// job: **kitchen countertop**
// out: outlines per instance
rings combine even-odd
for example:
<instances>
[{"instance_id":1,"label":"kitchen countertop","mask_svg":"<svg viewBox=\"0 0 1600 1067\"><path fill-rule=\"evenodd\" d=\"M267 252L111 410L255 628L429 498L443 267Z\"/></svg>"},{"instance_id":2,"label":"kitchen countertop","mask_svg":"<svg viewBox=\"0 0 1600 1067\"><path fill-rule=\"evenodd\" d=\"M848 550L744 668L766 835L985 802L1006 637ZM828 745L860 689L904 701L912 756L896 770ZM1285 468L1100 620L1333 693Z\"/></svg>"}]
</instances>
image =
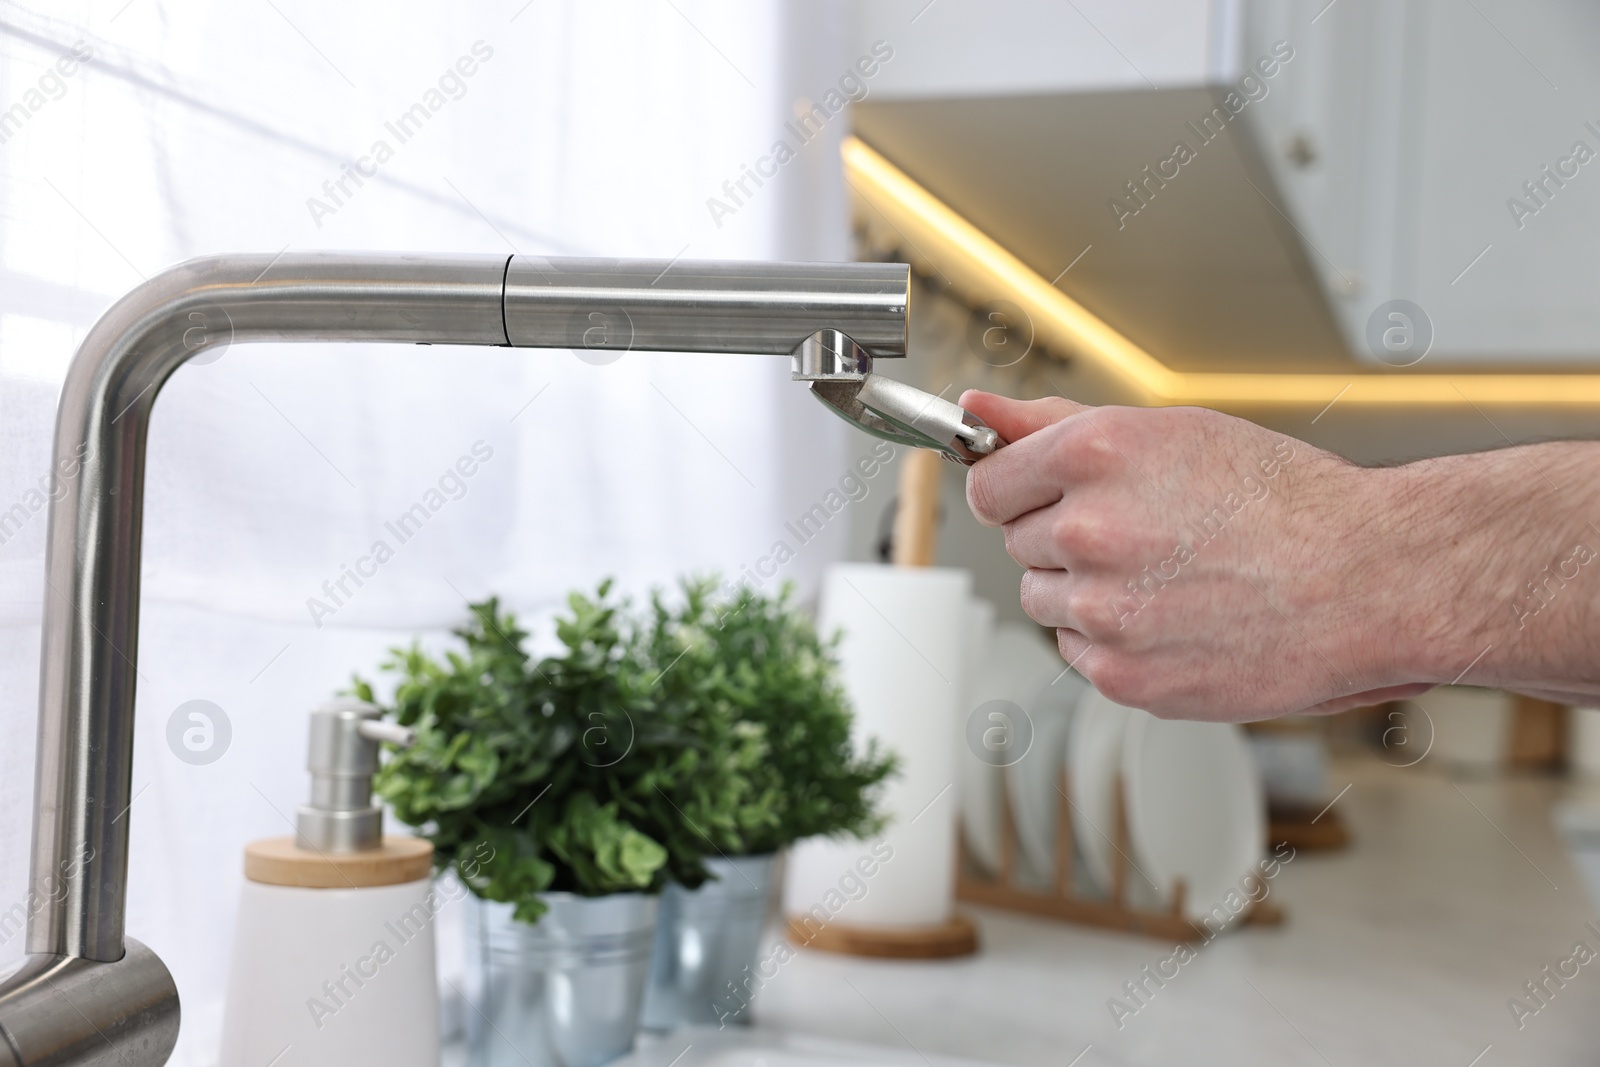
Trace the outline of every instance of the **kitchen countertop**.
<instances>
[{"instance_id":1,"label":"kitchen countertop","mask_svg":"<svg viewBox=\"0 0 1600 1067\"><path fill-rule=\"evenodd\" d=\"M890 962L801 951L759 992L754 1006L760 1026L892 1047L931 1056L952 1056L1032 1067L1109 1064L1399 1064L1594 1063L1600 1044L1600 960L1580 970L1520 1031L1506 1003L1545 967L1566 959L1580 939L1600 952L1600 939L1583 926L1597 915L1549 817L1551 803L1564 798L1600 799L1600 789L1544 778L1452 775L1429 765L1402 770L1365 760L1335 763L1329 778L1334 790L1350 787L1336 802L1355 836L1351 847L1337 854L1298 854L1269 885L1289 918L1279 929L1244 929L1207 944L1118 1029L1107 1003L1126 983L1172 953L1169 943L981 909L968 909L980 924L983 948L977 956L952 962Z\"/></svg>"}]
</instances>

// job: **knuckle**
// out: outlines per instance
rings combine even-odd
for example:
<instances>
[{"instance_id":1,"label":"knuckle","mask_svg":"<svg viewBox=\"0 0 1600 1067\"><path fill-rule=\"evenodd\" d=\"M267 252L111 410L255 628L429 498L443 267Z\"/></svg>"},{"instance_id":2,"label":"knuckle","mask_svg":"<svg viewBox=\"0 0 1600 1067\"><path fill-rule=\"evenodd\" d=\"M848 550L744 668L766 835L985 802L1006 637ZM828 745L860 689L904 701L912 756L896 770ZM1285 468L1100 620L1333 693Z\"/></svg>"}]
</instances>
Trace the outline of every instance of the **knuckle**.
<instances>
[{"instance_id":1,"label":"knuckle","mask_svg":"<svg viewBox=\"0 0 1600 1067\"><path fill-rule=\"evenodd\" d=\"M1105 475L1127 465L1127 459L1103 433L1095 433L1084 447L1083 468L1096 475Z\"/></svg>"},{"instance_id":2,"label":"knuckle","mask_svg":"<svg viewBox=\"0 0 1600 1067\"><path fill-rule=\"evenodd\" d=\"M1113 534L1103 516L1082 508L1065 512L1054 521L1051 532L1054 543L1069 559L1094 562L1105 562L1114 553L1118 540Z\"/></svg>"},{"instance_id":3,"label":"knuckle","mask_svg":"<svg viewBox=\"0 0 1600 1067\"><path fill-rule=\"evenodd\" d=\"M1115 604L1102 591L1087 587L1074 589L1068 597L1067 608L1075 629L1099 643L1104 643L1114 639L1119 632L1121 620Z\"/></svg>"},{"instance_id":4,"label":"knuckle","mask_svg":"<svg viewBox=\"0 0 1600 1067\"><path fill-rule=\"evenodd\" d=\"M1113 462L1122 462L1121 456L1107 432L1105 415L1109 409L1101 409L1092 415L1071 420L1065 424L1052 452L1052 458L1059 476L1077 480L1086 475L1096 475L1108 470Z\"/></svg>"}]
</instances>

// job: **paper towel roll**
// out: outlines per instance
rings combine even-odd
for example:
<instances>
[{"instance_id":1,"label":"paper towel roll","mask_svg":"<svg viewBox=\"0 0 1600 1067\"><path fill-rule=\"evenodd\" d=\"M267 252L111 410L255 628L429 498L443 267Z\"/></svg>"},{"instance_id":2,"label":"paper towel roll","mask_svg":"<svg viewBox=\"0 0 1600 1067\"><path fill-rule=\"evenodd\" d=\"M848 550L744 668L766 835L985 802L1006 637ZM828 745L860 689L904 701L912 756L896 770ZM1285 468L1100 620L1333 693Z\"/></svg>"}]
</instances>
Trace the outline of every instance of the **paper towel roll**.
<instances>
[{"instance_id":1,"label":"paper towel roll","mask_svg":"<svg viewBox=\"0 0 1600 1067\"><path fill-rule=\"evenodd\" d=\"M787 864L784 903L786 915L858 926L919 926L945 923L953 914L953 892L957 719L965 693L965 641L969 635L971 575L958 569L902 568L871 564L840 564L830 568L824 580L819 624L824 634L845 631L839 650L842 683L855 708L857 745L873 737L900 756L900 772L887 786L881 802L890 819L882 843L817 838L796 845Z\"/></svg>"}]
</instances>

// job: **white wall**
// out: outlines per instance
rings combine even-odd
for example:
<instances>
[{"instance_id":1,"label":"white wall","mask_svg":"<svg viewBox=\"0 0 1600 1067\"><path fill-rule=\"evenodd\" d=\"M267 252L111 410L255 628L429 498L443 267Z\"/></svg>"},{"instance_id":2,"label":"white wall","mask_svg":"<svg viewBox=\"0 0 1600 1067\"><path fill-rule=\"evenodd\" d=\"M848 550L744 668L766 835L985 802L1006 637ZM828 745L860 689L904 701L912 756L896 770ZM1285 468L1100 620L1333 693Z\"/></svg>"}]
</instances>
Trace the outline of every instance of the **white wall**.
<instances>
[{"instance_id":1,"label":"white wall","mask_svg":"<svg viewBox=\"0 0 1600 1067\"><path fill-rule=\"evenodd\" d=\"M862 46L881 39L895 47L895 56L872 91L884 98L1022 94L1118 88L1193 86L1233 70L1238 6L1233 0L1155 0L1134 4L1116 0L865 0L857 5L857 35Z\"/></svg>"}]
</instances>

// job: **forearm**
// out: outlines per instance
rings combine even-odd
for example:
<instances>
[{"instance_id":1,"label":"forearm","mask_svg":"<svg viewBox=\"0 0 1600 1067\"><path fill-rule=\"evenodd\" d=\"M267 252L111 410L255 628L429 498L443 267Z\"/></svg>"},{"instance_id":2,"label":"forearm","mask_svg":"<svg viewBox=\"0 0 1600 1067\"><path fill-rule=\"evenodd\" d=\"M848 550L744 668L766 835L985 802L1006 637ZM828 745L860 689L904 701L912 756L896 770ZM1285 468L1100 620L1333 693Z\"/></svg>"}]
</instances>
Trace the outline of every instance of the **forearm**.
<instances>
[{"instance_id":1,"label":"forearm","mask_svg":"<svg viewBox=\"0 0 1600 1067\"><path fill-rule=\"evenodd\" d=\"M1379 514L1370 543L1378 552L1393 551L1395 559L1369 561L1393 588L1379 592L1398 619L1399 634L1371 636L1391 639L1397 675L1434 682L1484 685L1577 701L1600 691L1600 442L1557 442L1425 461L1370 473Z\"/></svg>"}]
</instances>

